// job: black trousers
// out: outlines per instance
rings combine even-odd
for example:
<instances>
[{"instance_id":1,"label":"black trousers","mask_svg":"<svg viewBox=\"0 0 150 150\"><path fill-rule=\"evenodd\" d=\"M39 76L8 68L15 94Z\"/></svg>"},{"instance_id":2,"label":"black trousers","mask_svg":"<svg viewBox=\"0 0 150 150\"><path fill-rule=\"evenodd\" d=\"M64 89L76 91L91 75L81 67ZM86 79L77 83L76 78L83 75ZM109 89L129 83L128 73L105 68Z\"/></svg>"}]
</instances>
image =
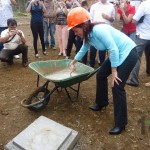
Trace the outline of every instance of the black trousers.
<instances>
[{"instance_id":1,"label":"black trousers","mask_svg":"<svg viewBox=\"0 0 150 150\"><path fill-rule=\"evenodd\" d=\"M83 40L78 36L76 36L76 53L78 53L78 52L82 46L83 44ZM82 58L82 63L87 64L88 51Z\"/></svg>"},{"instance_id":2,"label":"black trousers","mask_svg":"<svg viewBox=\"0 0 150 150\"><path fill-rule=\"evenodd\" d=\"M75 35L73 30L71 29L69 32L68 42L66 52L68 57L69 56L70 58L72 48L73 46L74 43L76 48L76 53L79 51L83 44L83 40L79 37ZM87 62L87 52L83 58L82 57L82 61L85 65Z\"/></svg>"},{"instance_id":3,"label":"black trousers","mask_svg":"<svg viewBox=\"0 0 150 150\"><path fill-rule=\"evenodd\" d=\"M97 49L95 47L91 46L90 49L90 66L94 68L95 64L95 61ZM101 65L104 61L106 56L106 51L99 51L99 57L100 63Z\"/></svg>"},{"instance_id":4,"label":"black trousers","mask_svg":"<svg viewBox=\"0 0 150 150\"><path fill-rule=\"evenodd\" d=\"M145 53L146 63L146 72L149 76L150 74L150 44L148 44L145 49Z\"/></svg>"},{"instance_id":5,"label":"black trousers","mask_svg":"<svg viewBox=\"0 0 150 150\"><path fill-rule=\"evenodd\" d=\"M44 34L43 23L42 22L36 23L32 23L32 21L30 25L33 37L33 44L35 52L36 55L38 52L37 47L38 35L39 35L42 47L43 53L45 50L44 38Z\"/></svg>"},{"instance_id":6,"label":"black trousers","mask_svg":"<svg viewBox=\"0 0 150 150\"><path fill-rule=\"evenodd\" d=\"M13 62L13 57L14 55L18 55L18 54L22 53L22 63L27 63L28 61L28 46L24 44L20 44L15 50L9 50L3 49L0 54L0 60L4 61L8 62L6 61Z\"/></svg>"},{"instance_id":7,"label":"black trousers","mask_svg":"<svg viewBox=\"0 0 150 150\"><path fill-rule=\"evenodd\" d=\"M68 42L66 52L68 57L69 56L70 58L71 51L74 43L76 47L76 42L75 37L76 37L73 30L72 29L69 31Z\"/></svg>"},{"instance_id":8,"label":"black trousers","mask_svg":"<svg viewBox=\"0 0 150 150\"><path fill-rule=\"evenodd\" d=\"M124 127L127 123L127 109L126 98L125 85L130 73L137 62L138 56L136 49L134 48L130 53L123 63L119 66L117 67L118 77L123 81L118 83L120 84L118 86L115 82L114 87L112 87L113 100L114 104L114 114L115 126L122 127ZM96 89L96 102L99 106L103 106L107 104L108 104L108 83L107 78L111 73L111 64L109 58L107 58L103 63L100 69L98 70L96 78L96 84L97 82Z\"/></svg>"}]
</instances>

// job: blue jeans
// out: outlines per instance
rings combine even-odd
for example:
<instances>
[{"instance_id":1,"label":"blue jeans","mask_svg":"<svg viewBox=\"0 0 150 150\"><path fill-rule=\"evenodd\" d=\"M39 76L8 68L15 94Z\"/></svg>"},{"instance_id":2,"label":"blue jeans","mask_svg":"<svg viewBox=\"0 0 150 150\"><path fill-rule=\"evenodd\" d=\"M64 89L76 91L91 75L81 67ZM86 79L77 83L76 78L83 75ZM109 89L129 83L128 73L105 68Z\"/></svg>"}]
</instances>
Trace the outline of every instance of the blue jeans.
<instances>
[{"instance_id":1,"label":"blue jeans","mask_svg":"<svg viewBox=\"0 0 150 150\"><path fill-rule=\"evenodd\" d=\"M123 127L127 125L127 110L126 97L126 93L125 88L126 82L130 74L136 63L138 58L138 54L137 53L136 48L133 48L125 60L121 65L117 67L118 77L123 81L118 83L120 84L118 86L115 82L114 87L113 86L112 89L114 109L114 114L115 126L119 127ZM108 77L111 73L111 64L109 58L107 58L103 63L97 73L96 78L96 104L98 104L100 106L104 106L108 104L108 81L107 79Z\"/></svg>"},{"instance_id":2,"label":"blue jeans","mask_svg":"<svg viewBox=\"0 0 150 150\"><path fill-rule=\"evenodd\" d=\"M136 47L137 52L139 56L139 57L136 64L131 73L130 77L129 82L136 85L139 85L139 75L141 60L141 58L146 47L147 46L150 44L150 40L141 39L138 37L136 37L135 42L137 45L140 45Z\"/></svg>"},{"instance_id":3,"label":"blue jeans","mask_svg":"<svg viewBox=\"0 0 150 150\"><path fill-rule=\"evenodd\" d=\"M1 36L1 32L5 30L6 29L8 28L6 27L0 27L0 34ZM3 48L3 44L0 44L0 52Z\"/></svg>"},{"instance_id":4,"label":"blue jeans","mask_svg":"<svg viewBox=\"0 0 150 150\"><path fill-rule=\"evenodd\" d=\"M55 27L55 23L49 23L45 21L43 22L44 32L44 39L45 47L49 47L49 44L51 47L55 47L55 32L56 28ZM50 38L51 38L49 43L49 38L48 37L50 33Z\"/></svg>"},{"instance_id":5,"label":"blue jeans","mask_svg":"<svg viewBox=\"0 0 150 150\"><path fill-rule=\"evenodd\" d=\"M129 37L134 41L136 40L136 32L130 33L129 34L125 33ZM124 32L123 32L124 33Z\"/></svg>"}]
</instances>

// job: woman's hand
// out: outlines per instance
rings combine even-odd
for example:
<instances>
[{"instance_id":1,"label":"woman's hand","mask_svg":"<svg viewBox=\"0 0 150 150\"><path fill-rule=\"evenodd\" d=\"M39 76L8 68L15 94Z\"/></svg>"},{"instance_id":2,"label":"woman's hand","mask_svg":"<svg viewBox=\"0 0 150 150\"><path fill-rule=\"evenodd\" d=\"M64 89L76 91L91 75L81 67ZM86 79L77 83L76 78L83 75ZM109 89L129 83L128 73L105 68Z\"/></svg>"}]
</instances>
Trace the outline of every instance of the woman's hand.
<instances>
[{"instance_id":1,"label":"woman's hand","mask_svg":"<svg viewBox=\"0 0 150 150\"><path fill-rule=\"evenodd\" d=\"M70 64L70 71L71 69L70 74L70 76L72 72L75 72L76 68L75 66L76 60L73 60Z\"/></svg>"},{"instance_id":2,"label":"woman's hand","mask_svg":"<svg viewBox=\"0 0 150 150\"><path fill-rule=\"evenodd\" d=\"M115 82L118 86L120 81L121 83L122 81L118 76L117 70L116 69L112 69L112 87L114 87Z\"/></svg>"},{"instance_id":3,"label":"woman's hand","mask_svg":"<svg viewBox=\"0 0 150 150\"><path fill-rule=\"evenodd\" d=\"M39 4L42 8L44 4L43 1L39 1Z\"/></svg>"}]
</instances>

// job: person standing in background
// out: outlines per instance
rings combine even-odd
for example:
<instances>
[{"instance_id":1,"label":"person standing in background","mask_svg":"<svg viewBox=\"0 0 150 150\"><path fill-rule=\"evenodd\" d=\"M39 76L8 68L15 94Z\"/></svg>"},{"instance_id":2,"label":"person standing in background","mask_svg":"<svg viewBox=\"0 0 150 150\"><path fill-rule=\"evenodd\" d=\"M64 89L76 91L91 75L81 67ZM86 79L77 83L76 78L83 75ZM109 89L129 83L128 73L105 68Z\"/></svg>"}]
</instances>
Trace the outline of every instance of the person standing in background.
<instances>
[{"instance_id":1,"label":"person standing in background","mask_svg":"<svg viewBox=\"0 0 150 150\"><path fill-rule=\"evenodd\" d=\"M16 0L0 0L0 35L3 30L7 29L7 21L8 19L13 17L13 14L12 5L17 6L17 4ZM0 44L0 52L3 48L3 44ZM15 55L14 57L18 59L19 57L19 55Z\"/></svg>"},{"instance_id":2,"label":"person standing in background","mask_svg":"<svg viewBox=\"0 0 150 150\"><path fill-rule=\"evenodd\" d=\"M106 1L108 0L100 0L100 1L92 5L90 9L91 22L100 22L105 23L110 25L115 19L115 9L113 5L114 4L112 4L108 2ZM90 49L90 66L93 67L95 66L95 61L97 49L93 46L91 46ZM106 54L106 51L99 51L99 55L100 65L104 62Z\"/></svg>"},{"instance_id":3,"label":"person standing in background","mask_svg":"<svg viewBox=\"0 0 150 150\"><path fill-rule=\"evenodd\" d=\"M60 1L58 1L58 7L56 11L56 29L58 44L59 50L59 54L57 55L62 55L66 57L66 50L68 39L67 21L67 17L68 11L64 0Z\"/></svg>"},{"instance_id":4,"label":"person standing in background","mask_svg":"<svg viewBox=\"0 0 150 150\"><path fill-rule=\"evenodd\" d=\"M119 21L121 20L123 22L123 26L122 31L124 33L131 38L131 39L135 41L136 31L136 26L133 22L132 24L132 19L135 13L135 7L131 5L130 4L128 0L122 0L118 8L116 8L116 20Z\"/></svg>"},{"instance_id":5,"label":"person standing in background","mask_svg":"<svg viewBox=\"0 0 150 150\"><path fill-rule=\"evenodd\" d=\"M43 55L47 55L46 50L45 52L44 36L43 21L43 13L47 12L46 11L46 9L44 5L43 1L39 0L32 0L28 2L27 1L27 5L26 12L30 12L31 14L31 21L30 25L33 37L33 44L35 52L35 57L38 58L39 58L39 54L37 48L38 35L39 35L41 42L42 47Z\"/></svg>"},{"instance_id":6,"label":"person standing in background","mask_svg":"<svg viewBox=\"0 0 150 150\"><path fill-rule=\"evenodd\" d=\"M56 28L55 30L56 26L56 9L57 9L55 4L54 1L56 0L44 0L44 4L46 9L46 12L44 14L44 19L43 23L44 29L44 38L45 48L46 50L49 46L54 50L56 49L55 44L55 32ZM49 33L50 35L50 41L49 38Z\"/></svg>"},{"instance_id":7,"label":"person standing in background","mask_svg":"<svg viewBox=\"0 0 150 150\"><path fill-rule=\"evenodd\" d=\"M133 17L133 24L134 22L137 26L136 27L136 36L135 43L140 46L136 47L139 57L135 66L132 71L129 80L125 83L131 86L138 86L140 82L139 81L139 74L141 62L141 58L143 54L143 53L145 50L146 58L149 58L146 56L149 55L149 50L150 49L146 48L150 43L150 1L148 0L141 3L138 9ZM149 61L146 59L146 65L149 66Z\"/></svg>"}]
</instances>

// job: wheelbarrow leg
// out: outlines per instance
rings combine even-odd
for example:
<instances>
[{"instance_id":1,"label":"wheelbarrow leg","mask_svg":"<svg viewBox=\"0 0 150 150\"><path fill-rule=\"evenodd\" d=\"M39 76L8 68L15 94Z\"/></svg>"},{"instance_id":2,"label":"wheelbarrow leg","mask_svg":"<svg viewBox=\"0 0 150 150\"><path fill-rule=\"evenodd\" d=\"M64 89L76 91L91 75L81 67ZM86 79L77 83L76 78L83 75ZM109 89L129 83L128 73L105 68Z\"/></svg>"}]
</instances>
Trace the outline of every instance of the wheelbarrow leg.
<instances>
[{"instance_id":1,"label":"wheelbarrow leg","mask_svg":"<svg viewBox=\"0 0 150 150\"><path fill-rule=\"evenodd\" d=\"M66 87L65 90L70 100L72 101L71 97Z\"/></svg>"},{"instance_id":2,"label":"wheelbarrow leg","mask_svg":"<svg viewBox=\"0 0 150 150\"><path fill-rule=\"evenodd\" d=\"M78 99L80 87L80 82L78 85L77 95L77 99Z\"/></svg>"},{"instance_id":3,"label":"wheelbarrow leg","mask_svg":"<svg viewBox=\"0 0 150 150\"><path fill-rule=\"evenodd\" d=\"M37 77L37 88L39 85L39 74Z\"/></svg>"},{"instance_id":4,"label":"wheelbarrow leg","mask_svg":"<svg viewBox=\"0 0 150 150\"><path fill-rule=\"evenodd\" d=\"M78 99L80 87L80 83L78 83L78 87L77 90L72 87L68 87L71 89L76 92L77 92L77 98L75 99ZM65 90L70 100L72 101L72 99L66 87Z\"/></svg>"}]
</instances>

